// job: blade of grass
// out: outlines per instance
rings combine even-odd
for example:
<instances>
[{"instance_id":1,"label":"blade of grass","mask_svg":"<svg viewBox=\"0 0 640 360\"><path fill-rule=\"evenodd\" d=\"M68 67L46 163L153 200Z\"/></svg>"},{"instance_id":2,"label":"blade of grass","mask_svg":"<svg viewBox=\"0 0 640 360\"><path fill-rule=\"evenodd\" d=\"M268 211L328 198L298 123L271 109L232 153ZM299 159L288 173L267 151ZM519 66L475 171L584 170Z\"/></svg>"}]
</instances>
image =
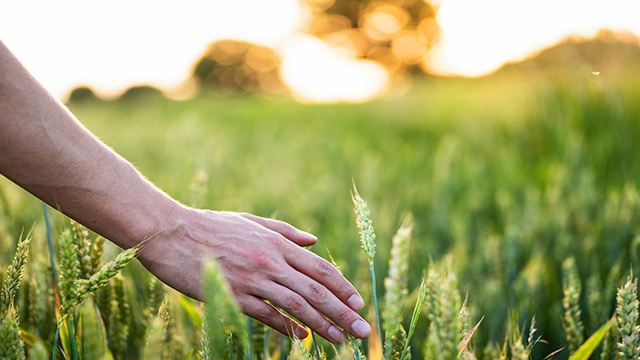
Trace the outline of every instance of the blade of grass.
<instances>
[{"instance_id":1,"label":"blade of grass","mask_svg":"<svg viewBox=\"0 0 640 360\"><path fill-rule=\"evenodd\" d=\"M317 360L321 360L320 358L320 354L316 338L315 334L316 333L312 331L311 334L312 334L313 344L315 352L316 358Z\"/></svg>"},{"instance_id":2,"label":"blade of grass","mask_svg":"<svg viewBox=\"0 0 640 360\"><path fill-rule=\"evenodd\" d=\"M54 292L55 303L56 315L59 321L60 300L59 296L57 284L57 274L55 264L54 255L54 251L52 237L52 233L48 211L48 205L42 201L43 206L47 236L49 250L49 254L52 273L53 288Z\"/></svg>"},{"instance_id":3,"label":"blade of grass","mask_svg":"<svg viewBox=\"0 0 640 360\"><path fill-rule=\"evenodd\" d=\"M484 315L480 320L474 327L465 337L459 344L458 347L459 353L459 357L468 344L472 337L479 327L482 322L484 318Z\"/></svg>"},{"instance_id":4,"label":"blade of grass","mask_svg":"<svg viewBox=\"0 0 640 360\"><path fill-rule=\"evenodd\" d=\"M411 321L410 327L406 339L403 351L400 360L405 360L407 351L419 317L426 297L426 285L423 277L422 281L417 302L416 303Z\"/></svg>"},{"instance_id":5,"label":"blade of grass","mask_svg":"<svg viewBox=\"0 0 640 360\"><path fill-rule=\"evenodd\" d=\"M609 328L616 322L616 318L614 317L603 325L577 349L575 353L568 360L587 360L595 350L600 344L604 338Z\"/></svg>"},{"instance_id":6,"label":"blade of grass","mask_svg":"<svg viewBox=\"0 0 640 360\"><path fill-rule=\"evenodd\" d=\"M181 294L180 293L179 300L180 304L187 314L189 318L198 331L202 331L202 318L200 314L191 303L187 297Z\"/></svg>"}]
</instances>

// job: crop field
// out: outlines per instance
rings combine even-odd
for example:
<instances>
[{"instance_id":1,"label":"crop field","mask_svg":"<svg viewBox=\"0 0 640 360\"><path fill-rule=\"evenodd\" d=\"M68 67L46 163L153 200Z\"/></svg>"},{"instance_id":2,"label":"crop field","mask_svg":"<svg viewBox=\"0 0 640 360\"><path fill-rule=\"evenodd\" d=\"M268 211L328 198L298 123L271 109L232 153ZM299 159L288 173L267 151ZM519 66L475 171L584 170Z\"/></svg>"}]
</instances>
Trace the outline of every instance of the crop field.
<instances>
[{"instance_id":1,"label":"crop field","mask_svg":"<svg viewBox=\"0 0 640 360\"><path fill-rule=\"evenodd\" d=\"M633 72L610 75L578 70L559 73L530 73L508 69L483 79L429 78L415 81L410 92L358 104L302 104L289 99L263 99L257 96L214 97L206 94L180 103L149 93L115 101L88 99L67 104L85 126L132 163L156 185L184 204L218 210L243 211L283 220L320 238L312 250L335 263L366 299L362 314L375 327L375 314L380 313L382 335L336 348L318 337L292 342L237 313L214 269L207 269L212 301L206 308L159 284L133 257L135 252L124 253L49 208L53 250L49 249L43 204L7 180L0 177L0 265L2 289L1 357L18 350L20 333L23 352L31 359L92 359L324 359L543 359L555 352L552 359L635 359L640 342L635 275L640 266L640 76ZM376 257L366 257L360 237L371 224L375 232ZM51 253L57 268L57 293L52 282ZM375 267L377 283L372 287L371 268ZM111 261L109 271L98 270ZM18 272L25 264L21 282Z\"/></svg>"}]
</instances>

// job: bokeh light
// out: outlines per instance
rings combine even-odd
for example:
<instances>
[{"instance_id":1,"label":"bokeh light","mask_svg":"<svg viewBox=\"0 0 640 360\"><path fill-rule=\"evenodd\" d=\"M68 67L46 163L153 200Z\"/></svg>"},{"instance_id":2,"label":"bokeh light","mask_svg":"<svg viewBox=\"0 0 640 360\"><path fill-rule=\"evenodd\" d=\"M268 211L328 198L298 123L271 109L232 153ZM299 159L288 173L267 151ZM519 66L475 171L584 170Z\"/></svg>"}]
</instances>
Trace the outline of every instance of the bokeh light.
<instances>
[{"instance_id":1,"label":"bokeh light","mask_svg":"<svg viewBox=\"0 0 640 360\"><path fill-rule=\"evenodd\" d=\"M42 83L57 96L62 98L74 87L85 84L101 95L118 94L133 85L148 84L159 87L174 98L187 98L198 92L201 84L191 78L194 61L203 56L213 41L233 40L255 45L245 48L238 63L229 51L214 60L218 65L215 86L220 93L257 90L269 93L281 93L286 85L301 98L313 99L303 88L324 89L323 101L354 100L357 95L345 95L344 85L336 84L334 97L328 95L327 77L315 76L332 66L332 73L348 74L346 78L359 78L360 74L384 69L387 73L385 82L377 75L363 83L372 86L368 91L358 90L367 97L377 93L388 84L410 83L412 75L421 70L440 75L480 76L494 71L508 61L521 60L573 34L590 38L603 28L640 34L640 2L632 0L562 0L519 1L503 0L476 1L472 0L392 0L388 1L332 0L237 0L232 2L187 0L177 3L164 0L113 0L107 4L77 0L26 0L0 3L0 37ZM310 43L323 62L292 50L292 43L308 50ZM294 68L310 71L294 79L290 76ZM278 78L280 60L289 65ZM299 37L305 33L315 37L313 41L308 37ZM295 60L310 63L292 65ZM316 70L311 64L324 65ZM299 78L310 82L303 86Z\"/></svg>"},{"instance_id":2,"label":"bokeh light","mask_svg":"<svg viewBox=\"0 0 640 360\"><path fill-rule=\"evenodd\" d=\"M388 81L387 71L380 65L372 61L360 60L347 56L342 52L335 50L319 39L309 36L299 36L288 42L284 48L281 69L282 78L298 98L305 101L312 101L323 102L339 100L362 101L378 94L384 90Z\"/></svg>"}]
</instances>

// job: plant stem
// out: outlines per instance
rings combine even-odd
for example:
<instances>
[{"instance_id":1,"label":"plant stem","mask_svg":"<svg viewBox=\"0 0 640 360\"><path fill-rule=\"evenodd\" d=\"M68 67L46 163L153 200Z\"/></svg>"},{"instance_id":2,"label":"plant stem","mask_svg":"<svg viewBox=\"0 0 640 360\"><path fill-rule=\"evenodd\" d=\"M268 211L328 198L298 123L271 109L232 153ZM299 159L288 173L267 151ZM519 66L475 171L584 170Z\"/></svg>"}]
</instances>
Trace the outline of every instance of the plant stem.
<instances>
[{"instance_id":1,"label":"plant stem","mask_svg":"<svg viewBox=\"0 0 640 360\"><path fill-rule=\"evenodd\" d=\"M316 358L317 360L321 360L320 357L320 355L316 339L315 332L311 332L313 341L313 343L315 350Z\"/></svg>"},{"instance_id":2,"label":"plant stem","mask_svg":"<svg viewBox=\"0 0 640 360\"><path fill-rule=\"evenodd\" d=\"M73 319L73 314L72 314L70 319L69 320L69 324L70 334L71 340L72 354L74 360L78 360L78 356L76 340L75 335L74 327L75 327Z\"/></svg>"},{"instance_id":3,"label":"plant stem","mask_svg":"<svg viewBox=\"0 0 640 360\"><path fill-rule=\"evenodd\" d=\"M52 360L55 360L58 346L59 336L60 330L60 326L58 323L58 326L56 328L56 332L55 332L53 348L52 353Z\"/></svg>"},{"instance_id":4,"label":"plant stem","mask_svg":"<svg viewBox=\"0 0 640 360\"><path fill-rule=\"evenodd\" d=\"M382 345L382 340L382 336L379 318L378 304L377 300L376 287L376 279L375 274L374 265L372 260L369 260L370 269L372 276L372 283L373 295L375 311L376 322L377 326L378 336ZM384 358L384 354L382 354L383 359Z\"/></svg>"},{"instance_id":5,"label":"plant stem","mask_svg":"<svg viewBox=\"0 0 640 360\"><path fill-rule=\"evenodd\" d=\"M45 220L47 235L49 249L49 253L53 279L54 290L57 292L57 275L55 265L54 256L54 252L52 238L52 234L49 216L48 211L48 205L42 201L44 212Z\"/></svg>"}]
</instances>

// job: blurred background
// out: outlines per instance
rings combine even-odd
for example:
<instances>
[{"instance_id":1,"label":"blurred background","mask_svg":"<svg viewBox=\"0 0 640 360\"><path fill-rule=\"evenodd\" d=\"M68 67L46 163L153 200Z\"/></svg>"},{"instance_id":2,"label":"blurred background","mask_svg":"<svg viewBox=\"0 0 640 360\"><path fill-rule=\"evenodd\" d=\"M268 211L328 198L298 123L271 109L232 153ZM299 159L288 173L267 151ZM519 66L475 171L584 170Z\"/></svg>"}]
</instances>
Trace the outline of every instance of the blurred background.
<instances>
[{"instance_id":1,"label":"blurred background","mask_svg":"<svg viewBox=\"0 0 640 360\"><path fill-rule=\"evenodd\" d=\"M362 100L390 91L401 94L408 89L414 76L443 75L481 76L495 71L506 62L519 61L570 36L593 37L601 29L640 34L640 26L635 16L640 12L640 5L634 0L596 1L562 0L524 1L492 0L480 2L471 0L404 0L382 1L360 0L275 0L271 1L243 0L229 2L193 0L181 2L140 0L136 1L114 0L107 4L93 1L65 0L55 2L28 0L19 2L3 1L0 7L0 37L47 88L62 99L67 98L72 88L85 84L107 98L117 97L132 85L149 85L160 88L172 97L182 99L192 96L202 88L215 88L226 94L239 90L280 94L287 92L299 99L309 101Z\"/></svg>"},{"instance_id":2,"label":"blurred background","mask_svg":"<svg viewBox=\"0 0 640 360\"><path fill-rule=\"evenodd\" d=\"M463 298L467 295L472 324L486 316L472 343L481 360L488 344L505 342L510 317L524 330L534 316L543 339L531 358L540 359L569 343L562 319L562 263L575 258L582 288L580 299L584 339L613 313L615 290L640 263L640 42L639 1L388 0L160 1L0 1L0 38L51 92L64 101L90 130L139 168L151 181L184 204L220 210L246 211L287 221L318 236L321 242L312 250L327 258L329 251L366 298L371 298L370 276L359 244L350 195L353 180L370 207L378 241L379 296L383 296L392 236L409 212L415 217L404 322L406 327L424 269L449 257L453 260ZM31 274L46 267L47 253L41 203L5 179L0 177L0 260L8 265L21 230L35 225ZM422 318L411 344L415 360L423 357L428 320ZM198 346L193 324L181 323L185 349ZM142 291L130 286L132 308L146 301ZM69 223L57 214L53 219L56 233ZM129 270L129 275L143 273L139 266ZM567 350L553 358L568 358Z\"/></svg>"}]
</instances>

